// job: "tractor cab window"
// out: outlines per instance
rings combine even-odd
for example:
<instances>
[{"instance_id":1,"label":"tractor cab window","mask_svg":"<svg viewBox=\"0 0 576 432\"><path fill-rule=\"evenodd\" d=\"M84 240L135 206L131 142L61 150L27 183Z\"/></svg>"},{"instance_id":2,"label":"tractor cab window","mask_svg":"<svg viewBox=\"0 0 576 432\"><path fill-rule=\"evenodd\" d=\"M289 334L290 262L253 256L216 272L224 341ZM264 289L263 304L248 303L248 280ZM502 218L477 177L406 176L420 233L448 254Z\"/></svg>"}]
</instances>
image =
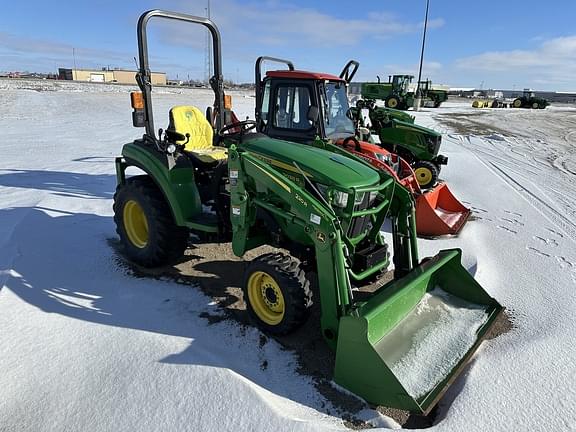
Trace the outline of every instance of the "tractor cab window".
<instances>
[{"instance_id":1,"label":"tractor cab window","mask_svg":"<svg viewBox=\"0 0 576 432\"><path fill-rule=\"evenodd\" d=\"M348 116L349 107L345 84L341 82L329 82L325 84L325 92L322 92L323 118L325 134L327 138L335 138L340 135L350 136L355 134L355 129L353 121Z\"/></svg>"},{"instance_id":2,"label":"tractor cab window","mask_svg":"<svg viewBox=\"0 0 576 432\"><path fill-rule=\"evenodd\" d=\"M260 116L260 118L263 125L263 126L267 125L268 121L269 106L270 90L270 86L271 88L270 80L265 83L264 91L262 99L262 105L260 109L261 118Z\"/></svg>"},{"instance_id":3,"label":"tractor cab window","mask_svg":"<svg viewBox=\"0 0 576 432\"><path fill-rule=\"evenodd\" d=\"M308 130L313 127L313 124L307 117L308 110L311 103L310 90L307 86L287 85L277 86L275 102L275 113L273 121L273 126L282 129L289 129Z\"/></svg>"},{"instance_id":4,"label":"tractor cab window","mask_svg":"<svg viewBox=\"0 0 576 432\"><path fill-rule=\"evenodd\" d=\"M402 75L395 75L393 78L393 85L400 90L401 94L407 91L411 81L411 77L410 76Z\"/></svg>"}]
</instances>

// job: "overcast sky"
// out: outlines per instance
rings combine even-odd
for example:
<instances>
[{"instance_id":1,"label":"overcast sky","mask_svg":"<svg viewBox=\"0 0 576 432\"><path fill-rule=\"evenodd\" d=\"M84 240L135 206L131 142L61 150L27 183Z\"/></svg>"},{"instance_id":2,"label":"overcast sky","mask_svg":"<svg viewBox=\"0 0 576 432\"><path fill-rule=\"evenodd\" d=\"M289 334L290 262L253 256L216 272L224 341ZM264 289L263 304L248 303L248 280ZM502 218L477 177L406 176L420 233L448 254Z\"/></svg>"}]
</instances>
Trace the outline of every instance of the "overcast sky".
<instances>
[{"instance_id":1,"label":"overcast sky","mask_svg":"<svg viewBox=\"0 0 576 432\"><path fill-rule=\"evenodd\" d=\"M317 1L291 0L281 1L211 0L211 14L222 34L224 76L234 81L252 82L255 57L265 55L289 58L301 69L338 73L349 58L357 59L361 64L356 80L375 80L376 75L383 77L396 73L417 73L425 4L425 0L403 1ZM495 0L471 1L431 0L423 76L454 87L517 88L529 87L539 90L576 91L576 1ZM147 9L158 8L205 16L207 0L144 0L68 2L28 0L4 4L0 16L0 71L22 71L55 72L58 67L79 67L89 68L114 67L135 69L133 57L137 54L136 29L137 17ZM150 46L153 70L167 71L169 78L205 78L205 29L153 20L150 24Z\"/></svg>"}]
</instances>

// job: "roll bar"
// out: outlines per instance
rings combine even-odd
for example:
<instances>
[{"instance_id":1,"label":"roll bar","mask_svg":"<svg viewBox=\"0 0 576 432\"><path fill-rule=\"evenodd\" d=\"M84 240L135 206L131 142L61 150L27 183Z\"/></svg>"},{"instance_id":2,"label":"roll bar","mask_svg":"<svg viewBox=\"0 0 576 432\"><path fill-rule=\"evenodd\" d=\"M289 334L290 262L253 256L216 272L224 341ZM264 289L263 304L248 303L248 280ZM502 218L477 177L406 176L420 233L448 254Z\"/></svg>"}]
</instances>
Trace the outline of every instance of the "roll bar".
<instances>
[{"instance_id":1,"label":"roll bar","mask_svg":"<svg viewBox=\"0 0 576 432\"><path fill-rule=\"evenodd\" d=\"M137 83L143 94L145 109L145 119L146 135L157 141L156 133L154 127L151 94L152 83L151 82L151 72L149 66L148 48L146 27L150 18L157 17L203 25L208 29L212 37L214 65L214 74L210 79L210 84L215 94L214 108L216 112L216 128L219 129L224 126L224 92L222 68L221 53L221 38L220 33L216 25L208 18L200 17L179 13L155 9L143 13L138 20L137 29L139 56L139 70L136 76Z\"/></svg>"},{"instance_id":2,"label":"roll bar","mask_svg":"<svg viewBox=\"0 0 576 432\"><path fill-rule=\"evenodd\" d=\"M286 65L290 71L295 71L294 65L291 61L283 59L273 57L265 56L261 56L257 58L255 65L255 96L256 100L255 115L255 119L258 125L260 123L262 100L263 85L262 80L262 65L265 61L278 63Z\"/></svg>"},{"instance_id":3,"label":"roll bar","mask_svg":"<svg viewBox=\"0 0 576 432\"><path fill-rule=\"evenodd\" d=\"M347 84L351 82L351 81L355 75L359 67L359 62L358 62L354 60L350 60L345 66L341 72L339 76L339 78L343 79ZM353 66L353 69L350 68Z\"/></svg>"}]
</instances>

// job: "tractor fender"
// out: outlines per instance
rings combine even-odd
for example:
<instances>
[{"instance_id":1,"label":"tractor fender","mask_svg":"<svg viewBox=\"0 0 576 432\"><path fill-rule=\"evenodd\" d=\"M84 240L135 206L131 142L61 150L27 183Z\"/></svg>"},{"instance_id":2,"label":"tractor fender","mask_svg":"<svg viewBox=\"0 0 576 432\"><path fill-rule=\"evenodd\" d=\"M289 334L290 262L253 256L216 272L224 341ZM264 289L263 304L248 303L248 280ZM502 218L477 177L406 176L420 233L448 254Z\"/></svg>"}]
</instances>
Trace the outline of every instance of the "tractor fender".
<instances>
[{"instance_id":1,"label":"tractor fender","mask_svg":"<svg viewBox=\"0 0 576 432\"><path fill-rule=\"evenodd\" d=\"M124 180L125 176L125 169L129 166L134 166L145 172L154 182L158 186L170 208L176 224L180 226L184 226L202 212L201 207L200 196L194 180L193 168L188 160L182 157L175 159L172 155L163 154L140 145L133 143L125 144L122 151L123 161L117 165L117 170L123 170L117 174L119 179Z\"/></svg>"}]
</instances>

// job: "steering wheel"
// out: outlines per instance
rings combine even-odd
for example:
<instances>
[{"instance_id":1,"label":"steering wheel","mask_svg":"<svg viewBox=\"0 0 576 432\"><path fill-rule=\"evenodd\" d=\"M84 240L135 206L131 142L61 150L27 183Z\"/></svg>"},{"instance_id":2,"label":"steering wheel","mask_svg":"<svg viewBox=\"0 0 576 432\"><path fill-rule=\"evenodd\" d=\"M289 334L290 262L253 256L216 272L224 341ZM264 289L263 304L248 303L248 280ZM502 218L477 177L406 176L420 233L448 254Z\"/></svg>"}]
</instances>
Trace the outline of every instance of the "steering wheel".
<instances>
[{"instance_id":1,"label":"steering wheel","mask_svg":"<svg viewBox=\"0 0 576 432\"><path fill-rule=\"evenodd\" d=\"M352 136L345 138L342 143L343 148L344 147L350 147L350 144L354 145L354 150L359 153L362 153L362 149L360 144L357 138L353 136Z\"/></svg>"},{"instance_id":2,"label":"steering wheel","mask_svg":"<svg viewBox=\"0 0 576 432\"><path fill-rule=\"evenodd\" d=\"M218 131L218 135L220 138L235 139L241 139L244 134L256 128L257 126L257 122L253 120L246 120L243 121L231 123L223 127Z\"/></svg>"}]
</instances>

